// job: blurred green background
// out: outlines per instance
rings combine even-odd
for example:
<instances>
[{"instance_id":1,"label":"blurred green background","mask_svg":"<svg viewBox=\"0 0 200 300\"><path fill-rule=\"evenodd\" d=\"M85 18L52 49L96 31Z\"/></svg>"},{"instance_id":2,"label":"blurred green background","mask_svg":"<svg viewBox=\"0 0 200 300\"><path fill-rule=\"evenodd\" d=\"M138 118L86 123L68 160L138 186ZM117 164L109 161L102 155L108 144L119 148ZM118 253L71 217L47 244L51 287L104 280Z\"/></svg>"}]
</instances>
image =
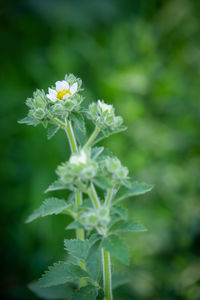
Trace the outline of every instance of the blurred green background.
<instances>
[{"instance_id":1,"label":"blurred green background","mask_svg":"<svg viewBox=\"0 0 200 300\"><path fill-rule=\"evenodd\" d=\"M0 299L37 299L26 287L27 283L39 277L49 264L66 256L63 247L63 237L71 236L63 229L69 220L63 216L48 217L28 225L23 224L26 216L39 206L45 197L43 191L55 178L54 171L57 165L68 157L69 150L65 135L61 132L48 142L44 128L40 127L33 128L17 124L17 120L24 117L27 111L23 101L37 88L45 88L63 78L66 73L73 73L83 79L87 104L100 98L115 105L117 113L123 117L128 128L126 132L113 136L104 143L128 166L134 179L155 184L155 188L150 194L126 201L124 205L129 208L129 216L138 218L148 227L149 232L126 235L131 251L131 266L127 269L120 265L113 266L116 272L125 273L130 282L115 291L115 299L168 300L179 299L196 300L200 299L200 211L199 197L200 185L199 179L200 145L199 133L200 57L200 1L190 0L73 0L30 0L22 1L5 1L0 10L1 53L0 113L1 141L1 260Z\"/></svg>"}]
</instances>

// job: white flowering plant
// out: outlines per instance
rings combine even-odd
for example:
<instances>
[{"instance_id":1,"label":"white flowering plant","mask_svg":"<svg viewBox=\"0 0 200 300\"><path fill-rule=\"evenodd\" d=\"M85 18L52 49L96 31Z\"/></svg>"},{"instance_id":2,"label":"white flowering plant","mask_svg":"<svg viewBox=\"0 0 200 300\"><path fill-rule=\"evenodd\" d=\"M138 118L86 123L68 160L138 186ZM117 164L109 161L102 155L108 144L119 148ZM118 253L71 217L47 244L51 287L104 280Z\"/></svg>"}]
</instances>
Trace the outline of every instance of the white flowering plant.
<instances>
[{"instance_id":1,"label":"white flowering plant","mask_svg":"<svg viewBox=\"0 0 200 300\"><path fill-rule=\"evenodd\" d=\"M57 262L46 271L38 281L30 284L29 288L40 297L45 299L92 300L98 299L113 300L113 287L117 287L117 282L113 282L111 257L112 257L127 265L130 257L128 247L120 235L125 232L146 231L145 227L140 223L134 220L128 220L127 211L120 203L122 200L148 192L152 189L152 185L131 181L127 167L122 166L120 160L102 146L95 146L101 140L115 133L123 131L127 128L122 125L123 121L122 117L115 115L114 107L100 100L89 105L88 109L82 107L83 96L82 95L81 80L71 74L65 76L64 80L58 81L46 93L41 89L33 93L33 97L27 99L26 103L29 109L28 115L18 123L36 126L41 123L47 130L48 139L54 136L59 129L65 130L71 150L71 154L67 161L58 166L56 171L57 179L47 188L46 193L55 192L59 190L70 190L70 195L66 200L53 196L46 198L41 206L37 209L26 219L27 224L38 218L50 215L66 214L71 216L72 220L65 230L75 230L77 238L64 240L64 247L68 254L67 260ZM90 119L94 124L94 131L88 136L86 124Z\"/></svg>"}]
</instances>

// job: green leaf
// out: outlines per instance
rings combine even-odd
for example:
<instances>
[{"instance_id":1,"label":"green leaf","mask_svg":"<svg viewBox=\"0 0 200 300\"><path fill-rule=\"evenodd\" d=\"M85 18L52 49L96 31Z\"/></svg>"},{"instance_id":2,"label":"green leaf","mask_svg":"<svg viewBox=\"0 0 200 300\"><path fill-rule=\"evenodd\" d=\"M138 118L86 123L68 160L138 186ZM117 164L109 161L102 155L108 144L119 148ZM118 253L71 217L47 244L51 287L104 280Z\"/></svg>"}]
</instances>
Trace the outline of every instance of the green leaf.
<instances>
[{"instance_id":1,"label":"green leaf","mask_svg":"<svg viewBox=\"0 0 200 300\"><path fill-rule=\"evenodd\" d=\"M29 289L37 295L38 297L46 299L66 299L66 298L70 299L72 296L74 292L72 288L71 287L66 285L62 285L51 287L41 287L38 281L34 282L33 282L28 285Z\"/></svg>"},{"instance_id":2,"label":"green leaf","mask_svg":"<svg viewBox=\"0 0 200 300\"><path fill-rule=\"evenodd\" d=\"M92 159L96 159L104 150L104 147L94 147L93 149L92 147L91 153L91 157Z\"/></svg>"},{"instance_id":3,"label":"green leaf","mask_svg":"<svg viewBox=\"0 0 200 300\"><path fill-rule=\"evenodd\" d=\"M116 134L124 131L128 128L125 126L120 126L114 130L108 129L107 130L100 133L98 138L94 141L93 145L110 136L114 134Z\"/></svg>"},{"instance_id":4,"label":"green leaf","mask_svg":"<svg viewBox=\"0 0 200 300\"><path fill-rule=\"evenodd\" d=\"M95 184L99 187L104 190L107 189L111 188L112 186L110 182L107 177L99 175L100 176L97 176L93 179Z\"/></svg>"},{"instance_id":5,"label":"green leaf","mask_svg":"<svg viewBox=\"0 0 200 300\"><path fill-rule=\"evenodd\" d=\"M40 122L35 119L29 116L26 117L18 121L19 124L25 124L31 126L32 125L33 126L37 126L39 123Z\"/></svg>"},{"instance_id":6,"label":"green leaf","mask_svg":"<svg viewBox=\"0 0 200 300\"><path fill-rule=\"evenodd\" d=\"M60 126L53 124L51 124L51 126L50 124L47 132L47 136L48 140L52 138L57 132L59 130Z\"/></svg>"},{"instance_id":7,"label":"green leaf","mask_svg":"<svg viewBox=\"0 0 200 300\"><path fill-rule=\"evenodd\" d=\"M86 141L86 128L84 119L82 115L83 114L77 113L73 113L71 116L72 121L74 126L73 125L75 135L77 140L78 140L79 144L84 145Z\"/></svg>"},{"instance_id":8,"label":"green leaf","mask_svg":"<svg viewBox=\"0 0 200 300\"><path fill-rule=\"evenodd\" d=\"M45 217L43 216L51 215L55 214L55 215L59 214L68 208L68 207L72 205L68 203L64 200L52 197L53 198L47 198L40 207L33 212L34 213L30 215L25 222L25 223L29 223L36 219L40 217Z\"/></svg>"},{"instance_id":9,"label":"green leaf","mask_svg":"<svg viewBox=\"0 0 200 300\"><path fill-rule=\"evenodd\" d=\"M76 292L72 298L72 300L96 300L96 298L98 294L98 288L94 286L90 285L88 285L86 286L81 288Z\"/></svg>"},{"instance_id":10,"label":"green leaf","mask_svg":"<svg viewBox=\"0 0 200 300\"><path fill-rule=\"evenodd\" d=\"M57 263L56 263L47 270L39 281L40 286L43 287L48 287L55 286L67 283L68 282L76 283L78 284L81 278L88 278L88 274L78 266L76 265L71 264L63 262L59 262Z\"/></svg>"},{"instance_id":11,"label":"green leaf","mask_svg":"<svg viewBox=\"0 0 200 300\"><path fill-rule=\"evenodd\" d=\"M143 194L152 190L153 186L145 183L134 182L130 188L125 187L121 187L115 197L115 198L114 202L118 202L126 198Z\"/></svg>"},{"instance_id":12,"label":"green leaf","mask_svg":"<svg viewBox=\"0 0 200 300\"><path fill-rule=\"evenodd\" d=\"M115 289L120 286L125 284L129 283L129 278L128 280L127 276L118 274L113 274L112 277L112 288Z\"/></svg>"},{"instance_id":13,"label":"green leaf","mask_svg":"<svg viewBox=\"0 0 200 300\"><path fill-rule=\"evenodd\" d=\"M109 252L110 252L111 255L120 261L125 264L129 264L130 256L128 248L124 241L119 237L116 235L110 235L102 240L102 247Z\"/></svg>"},{"instance_id":14,"label":"green leaf","mask_svg":"<svg viewBox=\"0 0 200 300\"><path fill-rule=\"evenodd\" d=\"M127 208L124 207L120 205L115 205L113 206L112 207L112 212L118 215L123 219L126 220L128 216L128 213Z\"/></svg>"},{"instance_id":15,"label":"green leaf","mask_svg":"<svg viewBox=\"0 0 200 300\"><path fill-rule=\"evenodd\" d=\"M66 185L64 185L61 181L57 180L53 182L45 191L45 193L52 191L67 189Z\"/></svg>"},{"instance_id":16,"label":"green leaf","mask_svg":"<svg viewBox=\"0 0 200 300\"><path fill-rule=\"evenodd\" d=\"M75 257L81 260L85 261L88 255L89 250L90 246L89 240L83 240L75 239L67 240L67 238L64 242L65 248L69 253L70 255Z\"/></svg>"},{"instance_id":17,"label":"green leaf","mask_svg":"<svg viewBox=\"0 0 200 300\"><path fill-rule=\"evenodd\" d=\"M120 220L112 226L111 227L109 230L109 232L115 233L130 232L137 231L135 232L141 231L143 232L148 230L143 226L143 225L136 221L128 221Z\"/></svg>"},{"instance_id":18,"label":"green leaf","mask_svg":"<svg viewBox=\"0 0 200 300\"><path fill-rule=\"evenodd\" d=\"M79 228L84 229L84 227L81 223L77 221L74 221L72 222L65 227L65 230L71 230L78 229Z\"/></svg>"},{"instance_id":19,"label":"green leaf","mask_svg":"<svg viewBox=\"0 0 200 300\"><path fill-rule=\"evenodd\" d=\"M102 272L101 260L101 256L100 241L98 240L92 245L89 251L85 266L87 271L90 275L93 280L98 282L100 280ZM90 239L90 243L92 242ZM96 237L96 238L100 239L97 237Z\"/></svg>"}]
</instances>

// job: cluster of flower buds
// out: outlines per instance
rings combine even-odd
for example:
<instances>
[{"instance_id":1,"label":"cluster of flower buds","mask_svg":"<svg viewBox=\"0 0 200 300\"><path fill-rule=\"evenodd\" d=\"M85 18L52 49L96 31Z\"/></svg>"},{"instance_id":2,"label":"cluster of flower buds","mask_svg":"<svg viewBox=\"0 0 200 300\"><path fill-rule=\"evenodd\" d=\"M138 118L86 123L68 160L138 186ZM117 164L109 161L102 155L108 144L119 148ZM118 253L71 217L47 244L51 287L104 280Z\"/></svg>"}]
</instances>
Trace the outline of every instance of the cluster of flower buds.
<instances>
[{"instance_id":1,"label":"cluster of flower buds","mask_svg":"<svg viewBox=\"0 0 200 300\"><path fill-rule=\"evenodd\" d=\"M38 121L44 120L46 117L48 113L48 106L47 108L48 102L45 93L43 90L36 90L33 94L33 98L28 98L26 101L26 105L30 108L28 116Z\"/></svg>"},{"instance_id":2,"label":"cluster of flower buds","mask_svg":"<svg viewBox=\"0 0 200 300\"><path fill-rule=\"evenodd\" d=\"M83 148L80 152L72 154L69 160L69 162L64 163L57 168L57 174L63 184L72 184L76 182L77 181L85 183L89 180L91 180L96 176L98 168L98 164L95 160L91 159L90 153L90 149L85 150Z\"/></svg>"},{"instance_id":3,"label":"cluster of flower buds","mask_svg":"<svg viewBox=\"0 0 200 300\"><path fill-rule=\"evenodd\" d=\"M78 111L83 100L83 96L79 95L79 91L81 91L81 87L82 81L78 78L71 74L70 75L66 75L64 80L55 82L55 85L48 89L47 95L43 90L36 90L33 94L33 98L28 98L26 101L27 106L30 108L28 115L28 117L32 119L32 124L36 125L45 119L50 116L57 117L61 120L65 121L71 111ZM30 123L30 119L28 120L24 119L21 123Z\"/></svg>"},{"instance_id":4,"label":"cluster of flower buds","mask_svg":"<svg viewBox=\"0 0 200 300\"><path fill-rule=\"evenodd\" d=\"M99 234L104 234L108 224L110 223L109 211L108 207L101 206L100 208L96 209L91 209L86 212L83 212L80 216L80 222L84 227L87 230L91 230L95 229L97 230Z\"/></svg>"},{"instance_id":5,"label":"cluster of flower buds","mask_svg":"<svg viewBox=\"0 0 200 300\"><path fill-rule=\"evenodd\" d=\"M129 172L127 167L122 166L121 162L120 161L117 157L107 157L103 162L103 167L106 172L110 175L112 183L114 184L118 184L123 183L123 181L128 179L128 174Z\"/></svg>"},{"instance_id":6,"label":"cluster of flower buds","mask_svg":"<svg viewBox=\"0 0 200 300\"><path fill-rule=\"evenodd\" d=\"M96 126L102 129L109 128L112 130L113 130L119 127L123 122L123 121L122 117L118 116L115 116L115 114L114 107L105 103L102 101L98 100L98 102L97 103L93 103L89 105L89 118L94 122Z\"/></svg>"}]
</instances>

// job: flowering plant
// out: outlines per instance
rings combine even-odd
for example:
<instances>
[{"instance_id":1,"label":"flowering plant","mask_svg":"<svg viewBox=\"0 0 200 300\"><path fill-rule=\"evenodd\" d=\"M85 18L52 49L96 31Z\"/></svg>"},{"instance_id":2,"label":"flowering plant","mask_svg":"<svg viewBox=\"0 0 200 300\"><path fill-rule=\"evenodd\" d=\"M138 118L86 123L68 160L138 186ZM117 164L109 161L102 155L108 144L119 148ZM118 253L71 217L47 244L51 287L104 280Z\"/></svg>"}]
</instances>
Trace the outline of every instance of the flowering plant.
<instances>
[{"instance_id":1,"label":"flowering plant","mask_svg":"<svg viewBox=\"0 0 200 300\"><path fill-rule=\"evenodd\" d=\"M95 103L90 104L86 111L81 105L83 99L80 79L71 74L65 76L64 80L56 82L55 86L49 88L47 95L42 89L33 93L33 97L27 99L26 103L29 108L28 116L18 122L35 126L41 123L48 131L48 138L53 137L60 128L66 132L72 154L67 161L58 166L56 171L57 179L47 188L46 192L69 189L71 193L68 199L60 199L56 197L51 197L44 200L43 204L26 219L27 224L40 217L55 214L68 214L74 219L66 228L66 230L76 230L76 239L67 239L63 242L68 255L68 260L56 263L45 272L39 281L30 284L30 289L40 297L47 299L62 299L77 300L86 299L90 300L101 299L112 300L112 283L111 256L125 264L129 264L129 254L128 247L120 236L122 232L139 231L145 231L144 225L132 220L127 220L127 210L119 204L123 200L130 197L146 193L152 189L151 185L132 181L128 174L128 169L122 165L119 159L102 147L95 146L97 142L115 133L120 132L127 128L122 125L123 120L120 116L116 116L114 107L99 100ZM95 126L92 133L88 138L85 123L91 119Z\"/></svg>"}]
</instances>

